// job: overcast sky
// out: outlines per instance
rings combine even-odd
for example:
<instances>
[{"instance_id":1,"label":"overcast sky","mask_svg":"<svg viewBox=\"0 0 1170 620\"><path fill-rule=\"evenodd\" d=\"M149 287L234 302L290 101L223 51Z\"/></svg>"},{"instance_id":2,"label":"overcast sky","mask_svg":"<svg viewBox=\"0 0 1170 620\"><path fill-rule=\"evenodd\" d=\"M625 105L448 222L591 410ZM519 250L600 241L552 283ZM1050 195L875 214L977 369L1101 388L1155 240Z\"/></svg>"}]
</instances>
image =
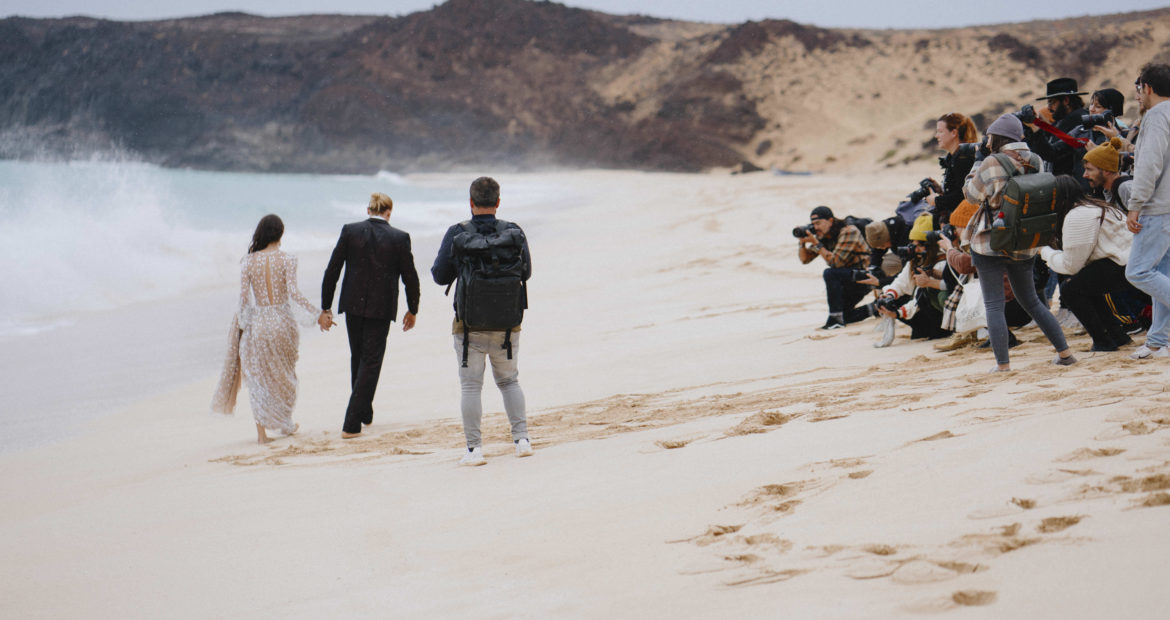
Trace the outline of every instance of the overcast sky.
<instances>
[{"instance_id":1,"label":"overcast sky","mask_svg":"<svg viewBox=\"0 0 1170 620\"><path fill-rule=\"evenodd\" d=\"M1165 2L1149 0L1062 0L1058 2L1021 2L1017 0L969 0L956 2L937 0L837 0L796 2L775 0L568 0L561 4L619 14L640 14L694 21L733 23L770 18L785 18L802 23L830 27L895 28L943 28L980 24L1014 22L1144 10L1167 6ZM143 20L201 15L225 11L240 11L267 16L324 13L400 15L429 9L440 2L431 0L1 0L0 16L56 17L82 15L121 20Z\"/></svg>"}]
</instances>

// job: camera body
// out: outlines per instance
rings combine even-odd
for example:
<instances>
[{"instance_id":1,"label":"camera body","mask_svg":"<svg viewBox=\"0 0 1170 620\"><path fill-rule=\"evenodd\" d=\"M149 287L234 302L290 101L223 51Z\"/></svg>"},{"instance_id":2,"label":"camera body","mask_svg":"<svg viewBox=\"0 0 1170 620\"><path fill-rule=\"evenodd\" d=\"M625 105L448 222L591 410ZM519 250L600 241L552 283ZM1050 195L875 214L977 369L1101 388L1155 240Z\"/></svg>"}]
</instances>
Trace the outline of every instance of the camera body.
<instances>
[{"instance_id":1,"label":"camera body","mask_svg":"<svg viewBox=\"0 0 1170 620\"><path fill-rule=\"evenodd\" d=\"M1092 127L1097 125L1106 126L1110 124L1115 120L1111 110L1107 110L1099 114L1085 114L1081 116L1080 123L1081 126L1087 129L1091 129Z\"/></svg>"},{"instance_id":2,"label":"camera body","mask_svg":"<svg viewBox=\"0 0 1170 620\"><path fill-rule=\"evenodd\" d=\"M930 244L937 245L938 241L944 236L953 241L956 239L956 234L955 227L949 224L945 224L938 230L934 230L926 232L926 241Z\"/></svg>"},{"instance_id":3,"label":"camera body","mask_svg":"<svg viewBox=\"0 0 1170 620\"><path fill-rule=\"evenodd\" d=\"M980 142L968 143L961 143L956 151L956 155L960 157L972 157L975 162L981 162L986 156L990 154L987 144L988 137L985 134Z\"/></svg>"},{"instance_id":4,"label":"camera body","mask_svg":"<svg viewBox=\"0 0 1170 620\"><path fill-rule=\"evenodd\" d=\"M897 312L900 306L897 303L897 298L887 294L881 296L876 299L875 304L878 308L882 308L891 312Z\"/></svg>"},{"instance_id":5,"label":"camera body","mask_svg":"<svg viewBox=\"0 0 1170 620\"><path fill-rule=\"evenodd\" d=\"M871 276L878 277L878 269L874 267L871 267L867 269L853 269L853 281L858 282L867 279Z\"/></svg>"},{"instance_id":6,"label":"camera body","mask_svg":"<svg viewBox=\"0 0 1170 620\"><path fill-rule=\"evenodd\" d=\"M1037 118L1035 110L1032 104L1026 104L1018 111L1011 113L1015 116L1024 124L1034 124Z\"/></svg>"},{"instance_id":7,"label":"camera body","mask_svg":"<svg viewBox=\"0 0 1170 620\"><path fill-rule=\"evenodd\" d=\"M816 237L816 231L812 223L806 225L794 227L792 231L793 238L802 239L810 234Z\"/></svg>"},{"instance_id":8,"label":"camera body","mask_svg":"<svg viewBox=\"0 0 1170 620\"><path fill-rule=\"evenodd\" d=\"M1132 153L1126 152L1121 154L1120 170L1124 171L1131 170L1134 164L1134 154Z\"/></svg>"},{"instance_id":9,"label":"camera body","mask_svg":"<svg viewBox=\"0 0 1170 620\"><path fill-rule=\"evenodd\" d=\"M893 248L893 251L904 263L912 259L915 255L915 250L913 245L908 245L906 246L900 246Z\"/></svg>"},{"instance_id":10,"label":"camera body","mask_svg":"<svg viewBox=\"0 0 1170 620\"><path fill-rule=\"evenodd\" d=\"M919 187L908 195L911 202L916 203L921 201L934 190L934 183L931 179L927 178L920 181Z\"/></svg>"}]
</instances>

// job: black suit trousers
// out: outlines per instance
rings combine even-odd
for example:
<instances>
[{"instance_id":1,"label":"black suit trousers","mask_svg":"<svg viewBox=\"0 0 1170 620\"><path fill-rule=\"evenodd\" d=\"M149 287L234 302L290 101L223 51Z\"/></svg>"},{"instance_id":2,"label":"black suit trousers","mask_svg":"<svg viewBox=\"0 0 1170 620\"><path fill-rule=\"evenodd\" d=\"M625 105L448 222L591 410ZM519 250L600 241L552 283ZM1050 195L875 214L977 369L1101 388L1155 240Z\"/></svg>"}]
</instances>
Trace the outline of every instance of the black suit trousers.
<instances>
[{"instance_id":1,"label":"black suit trousers","mask_svg":"<svg viewBox=\"0 0 1170 620\"><path fill-rule=\"evenodd\" d=\"M373 412L372 403L381 371L391 320L357 316L346 313L346 326L351 354L351 393L343 425L343 431L349 433L360 433L363 423L368 424L372 423Z\"/></svg>"}]
</instances>

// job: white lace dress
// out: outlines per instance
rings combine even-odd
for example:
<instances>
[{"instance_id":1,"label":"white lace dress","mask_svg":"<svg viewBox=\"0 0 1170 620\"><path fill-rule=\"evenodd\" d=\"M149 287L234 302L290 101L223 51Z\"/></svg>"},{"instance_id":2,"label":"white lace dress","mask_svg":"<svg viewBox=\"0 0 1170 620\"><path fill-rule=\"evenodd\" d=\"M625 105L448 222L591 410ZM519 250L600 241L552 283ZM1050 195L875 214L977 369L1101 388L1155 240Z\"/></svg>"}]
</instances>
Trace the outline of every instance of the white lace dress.
<instances>
[{"instance_id":1,"label":"white lace dress","mask_svg":"<svg viewBox=\"0 0 1170 620\"><path fill-rule=\"evenodd\" d=\"M241 283L239 307L229 334L229 346L221 378L212 401L212 411L229 414L233 413L241 380L247 385L250 403L256 423L267 429L290 433L295 427L291 419L297 396L296 362L298 358L299 333L294 316L298 314L306 325L312 324L321 312L298 289L296 283L297 260L294 256L277 250L250 253L241 260Z\"/></svg>"}]
</instances>

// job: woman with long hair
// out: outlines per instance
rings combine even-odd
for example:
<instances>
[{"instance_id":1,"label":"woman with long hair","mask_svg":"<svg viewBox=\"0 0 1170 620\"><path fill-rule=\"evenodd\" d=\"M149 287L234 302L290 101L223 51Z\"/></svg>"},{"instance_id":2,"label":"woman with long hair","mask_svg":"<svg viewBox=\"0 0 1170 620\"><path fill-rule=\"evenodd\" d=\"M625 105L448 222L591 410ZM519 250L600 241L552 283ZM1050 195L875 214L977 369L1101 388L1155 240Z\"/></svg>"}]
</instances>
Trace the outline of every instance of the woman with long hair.
<instances>
[{"instance_id":1,"label":"woman with long hair","mask_svg":"<svg viewBox=\"0 0 1170 620\"><path fill-rule=\"evenodd\" d=\"M303 323L310 324L320 316L320 311L299 290L296 283L297 258L280 250L280 242L285 228L278 215L270 214L263 217L256 227L248 253L241 261L241 278L238 310L234 318L228 354L220 381L212 402L213 411L229 414L233 412L241 379L247 385L259 443L268 443L267 430L278 430L287 435L295 433L299 426L291 420L297 394L296 362L298 357L299 333L293 313L303 311Z\"/></svg>"},{"instance_id":2,"label":"woman with long hair","mask_svg":"<svg viewBox=\"0 0 1170 620\"><path fill-rule=\"evenodd\" d=\"M1092 351L1113 351L1132 342L1109 307L1104 295L1119 292L1131 287L1125 277L1125 268L1133 239L1126 227L1126 212L1116 205L1086 196L1078 181L1071 176L1063 175L1056 179L1055 200L1060 219L1060 249L1041 247L1041 256L1055 272L1071 276L1060 284L1061 298L1093 339Z\"/></svg>"},{"instance_id":3,"label":"woman with long hair","mask_svg":"<svg viewBox=\"0 0 1170 620\"><path fill-rule=\"evenodd\" d=\"M959 113L948 113L937 119L934 137L940 149L946 151L947 155L938 159L943 171L943 182L938 194L929 194L924 200L933 207L933 224L935 229L948 222L951 214L958 206L963 199L963 183L975 161L975 147L960 148L964 143L971 144L979 141L978 131L971 119Z\"/></svg>"},{"instance_id":4,"label":"woman with long hair","mask_svg":"<svg viewBox=\"0 0 1170 620\"><path fill-rule=\"evenodd\" d=\"M1068 346L1061 327L1044 303L1040 301L1034 286L1033 273L1037 248L1012 251L998 251L991 248L991 213L998 210L1003 200L1003 193L1012 174L1040 171L1043 163L1039 156L1031 152L1023 141L1023 126L1018 118L1010 114L1003 114L987 130L990 153L1004 153L1014 170L1009 172L997 157L986 157L976 172L970 175L963 189L967 200L980 206L967 229L972 261L976 269L984 301L989 337L997 364L991 371L1005 372L1010 370L1008 325L1005 313L1005 296L1002 284L1005 273L1016 299L1042 330L1058 353L1053 363L1066 366L1074 364L1076 360Z\"/></svg>"}]
</instances>

